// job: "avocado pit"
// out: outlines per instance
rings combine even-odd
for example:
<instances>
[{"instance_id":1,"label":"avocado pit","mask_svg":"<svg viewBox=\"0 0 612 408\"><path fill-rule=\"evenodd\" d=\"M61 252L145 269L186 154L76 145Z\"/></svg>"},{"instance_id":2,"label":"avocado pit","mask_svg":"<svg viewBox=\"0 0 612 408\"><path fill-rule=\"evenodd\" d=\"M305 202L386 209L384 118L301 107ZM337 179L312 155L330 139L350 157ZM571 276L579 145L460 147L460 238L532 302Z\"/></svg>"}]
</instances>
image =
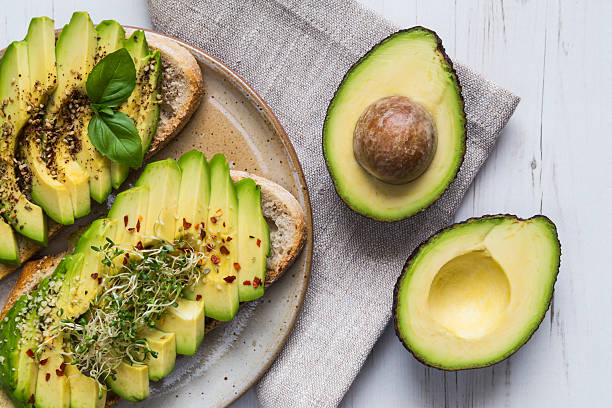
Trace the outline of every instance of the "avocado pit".
<instances>
[{"instance_id":1,"label":"avocado pit","mask_svg":"<svg viewBox=\"0 0 612 408\"><path fill-rule=\"evenodd\" d=\"M359 118L354 131L353 144L354 155L357 161L364 170L381 181L392 184L404 184L414 180L423 174L429 166L435 154L437 141L437 131L432 115L423 105L406 96L394 95L379 99L368 106Z\"/></svg>"}]
</instances>

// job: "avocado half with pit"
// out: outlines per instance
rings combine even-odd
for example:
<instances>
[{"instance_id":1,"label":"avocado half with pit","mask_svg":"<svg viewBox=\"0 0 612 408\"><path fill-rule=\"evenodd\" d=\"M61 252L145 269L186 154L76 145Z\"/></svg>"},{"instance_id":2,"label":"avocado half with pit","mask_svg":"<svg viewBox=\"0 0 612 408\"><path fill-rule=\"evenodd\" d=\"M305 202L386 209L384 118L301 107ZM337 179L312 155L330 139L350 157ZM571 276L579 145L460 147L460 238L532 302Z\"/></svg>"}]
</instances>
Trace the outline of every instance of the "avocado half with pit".
<instances>
[{"instance_id":1,"label":"avocado half with pit","mask_svg":"<svg viewBox=\"0 0 612 408\"><path fill-rule=\"evenodd\" d=\"M452 226L440 232L416 249L407 262L395 286L394 299L394 314L396 333L404 345L418 359L431 366L447 370L457 370L487 366L503 360L515 352L530 338L541 322L548 308L559 268L561 252L555 225L547 218L540 215L524 220L508 215L497 215L473 219Z\"/></svg>"},{"instance_id":2,"label":"avocado half with pit","mask_svg":"<svg viewBox=\"0 0 612 408\"><path fill-rule=\"evenodd\" d=\"M327 166L338 193L351 209L363 215L380 221L394 221L406 218L428 207L443 193L454 179L463 160L466 134L464 105L458 80L451 61L445 53L440 39L434 32L422 27L413 27L393 34L375 46L347 72L329 105L323 131L323 148Z\"/></svg>"}]
</instances>

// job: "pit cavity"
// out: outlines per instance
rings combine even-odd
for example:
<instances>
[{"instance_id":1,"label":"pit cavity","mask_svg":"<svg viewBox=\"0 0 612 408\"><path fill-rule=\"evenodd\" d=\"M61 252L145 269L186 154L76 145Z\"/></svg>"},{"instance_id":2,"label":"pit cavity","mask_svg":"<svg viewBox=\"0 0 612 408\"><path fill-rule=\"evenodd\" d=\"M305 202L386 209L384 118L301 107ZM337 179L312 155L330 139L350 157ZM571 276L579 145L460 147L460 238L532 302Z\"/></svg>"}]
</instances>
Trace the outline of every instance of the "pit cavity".
<instances>
[{"instance_id":1,"label":"pit cavity","mask_svg":"<svg viewBox=\"0 0 612 408\"><path fill-rule=\"evenodd\" d=\"M428 299L428 308L434 320L448 331L459 337L469 340L480 338L488 334L496 328L510 302L511 291L509 282L505 272L502 268L486 249L479 249L457 256L446 263L437 273L430 288Z\"/></svg>"}]
</instances>

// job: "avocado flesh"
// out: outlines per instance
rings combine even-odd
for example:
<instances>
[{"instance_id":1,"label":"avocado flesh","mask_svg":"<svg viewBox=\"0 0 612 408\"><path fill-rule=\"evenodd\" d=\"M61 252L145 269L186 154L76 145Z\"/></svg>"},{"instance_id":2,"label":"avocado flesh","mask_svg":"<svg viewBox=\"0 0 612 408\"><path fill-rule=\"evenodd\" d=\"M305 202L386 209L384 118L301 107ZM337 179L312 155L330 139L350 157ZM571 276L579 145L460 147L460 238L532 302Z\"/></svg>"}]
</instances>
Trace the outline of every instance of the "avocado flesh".
<instances>
[{"instance_id":1,"label":"avocado flesh","mask_svg":"<svg viewBox=\"0 0 612 408\"><path fill-rule=\"evenodd\" d=\"M19 250L16 238L10 225L5 222L4 220L0 219L0 263L7 265L16 266L20 266L20 261Z\"/></svg>"},{"instance_id":2,"label":"avocado flesh","mask_svg":"<svg viewBox=\"0 0 612 408\"><path fill-rule=\"evenodd\" d=\"M183 239L192 245L198 245L198 241L202 242L202 232L205 228L207 221L208 207L210 195L210 174L207 161L204 155L196 149L183 154L177 162L181 169L181 179L178 204L176 225L174 234L177 239Z\"/></svg>"},{"instance_id":3,"label":"avocado flesh","mask_svg":"<svg viewBox=\"0 0 612 408\"><path fill-rule=\"evenodd\" d=\"M263 283L265 279L267 260L270 249L270 238L269 229L261 211L261 193L260 188L252 179L246 178L236 183L236 189L238 200L238 262L239 266L238 275L238 286L239 298L240 302L249 301L261 297L264 292ZM253 282L258 277L258 283Z\"/></svg>"},{"instance_id":4,"label":"avocado flesh","mask_svg":"<svg viewBox=\"0 0 612 408\"><path fill-rule=\"evenodd\" d=\"M120 397L129 401L134 402L141 401L149 397L149 382L148 367L145 365L136 364L132 365L126 362L122 362L115 370L115 379L109 377L107 381L112 391Z\"/></svg>"},{"instance_id":5,"label":"avocado flesh","mask_svg":"<svg viewBox=\"0 0 612 408\"><path fill-rule=\"evenodd\" d=\"M134 122L140 136L143 150L146 154L157 129L160 107L157 101L161 76L161 55L158 50L150 51L143 31L137 30L123 44L133 58L137 74L135 88L126 102L119 109L129 116ZM114 188L118 188L127 178L129 168L114 161L111 165L111 175Z\"/></svg>"},{"instance_id":6,"label":"avocado flesh","mask_svg":"<svg viewBox=\"0 0 612 408\"><path fill-rule=\"evenodd\" d=\"M201 301L194 301L182 298L177 299L178 306L170 306L164 315L157 324L156 327L163 332L170 333L174 333L176 337L176 353L183 355L193 355L197 350L204 337L205 329L205 322L204 303Z\"/></svg>"},{"instance_id":7,"label":"avocado flesh","mask_svg":"<svg viewBox=\"0 0 612 408\"><path fill-rule=\"evenodd\" d=\"M31 96L31 87L29 71L28 44L25 40L10 44L0 62L0 100L2 104L0 119L0 131L2 131L0 170L2 176L0 180L0 203L5 220L18 232L45 247L47 243L47 222L41 207L29 201L18 186L14 160L18 135L28 119L32 110L29 100ZM18 263L18 257L9 261L13 263ZM8 239L8 247L12 246L12 240ZM6 249L7 256L11 254L10 248Z\"/></svg>"},{"instance_id":8,"label":"avocado flesh","mask_svg":"<svg viewBox=\"0 0 612 408\"><path fill-rule=\"evenodd\" d=\"M20 405L31 406L28 402L35 393L38 367L38 363L28 355L28 350L35 350L37 343L36 338L40 333L37 326L38 320L36 312L25 295L20 298L6 315L4 320L0 323L0 336L6 341L0 342L0 355L2 359L0 366L0 382L7 393Z\"/></svg>"},{"instance_id":9,"label":"avocado flesh","mask_svg":"<svg viewBox=\"0 0 612 408\"><path fill-rule=\"evenodd\" d=\"M108 54L113 52L120 48L122 48L125 40L125 31L121 25L117 21L111 20L103 20L96 26L97 42L97 49L96 62L103 58Z\"/></svg>"},{"instance_id":10,"label":"avocado flesh","mask_svg":"<svg viewBox=\"0 0 612 408\"><path fill-rule=\"evenodd\" d=\"M105 408L107 392L104 388L101 391L98 383L93 379L81 373L75 365L67 364L65 370L65 374L68 379L70 386L70 408Z\"/></svg>"},{"instance_id":11,"label":"avocado flesh","mask_svg":"<svg viewBox=\"0 0 612 408\"><path fill-rule=\"evenodd\" d=\"M237 237L238 205L235 187L230 177L228 163L223 155L217 154L210 161L211 190L206 228L207 241L210 241L213 236L218 237L211 252L204 248L201 249L211 257L205 263L204 268L209 270L195 288L187 288L183 291L188 299L197 299L200 295L205 305L206 316L221 321L227 321L232 320L238 309L239 303L237 271L233 266L237 261ZM226 247L228 254L221 254L221 248ZM216 264L211 260L214 255L220 262ZM229 236L232 240L228 241ZM211 218L215 219L214 223ZM226 277L230 282L226 281Z\"/></svg>"},{"instance_id":12,"label":"avocado flesh","mask_svg":"<svg viewBox=\"0 0 612 408\"><path fill-rule=\"evenodd\" d=\"M40 355L40 361L46 360L45 364L39 366L36 388L35 403L35 408L68 408L70 405L70 384L68 378L65 374L65 363L64 358L61 353L63 341L59 336L50 345L45 347Z\"/></svg>"},{"instance_id":13,"label":"avocado flesh","mask_svg":"<svg viewBox=\"0 0 612 408\"><path fill-rule=\"evenodd\" d=\"M427 364L444 369L453 370L486 366L501 361L522 346L538 327L549 305L559 266L560 247L554 225L547 217L537 216L524 221L511 216L487 216L453 226L437 234L421 247L409 261L396 285L394 310L397 334L408 349L419 359Z\"/></svg>"},{"instance_id":14,"label":"avocado flesh","mask_svg":"<svg viewBox=\"0 0 612 408\"><path fill-rule=\"evenodd\" d=\"M459 84L451 64L447 59L435 33L421 27L416 27L392 35L377 45L349 70L339 87L328 108L323 134L323 145L326 162L338 194L351 208L361 214L377 220L392 221L406 218L427 207L443 193L454 178L462 162L465 148L465 117ZM411 182L399 185L388 184L377 179L365 171L354 158L353 147L353 134L358 118L369 105L381 98L394 95L406 96L423 105L432 114L438 133L437 149L431 163L423 174Z\"/></svg>"},{"instance_id":15,"label":"avocado flesh","mask_svg":"<svg viewBox=\"0 0 612 408\"><path fill-rule=\"evenodd\" d=\"M40 132L33 127L28 127L25 132L24 139L20 147L28 169L32 175L32 190L31 192L33 200L44 208L44 212L54 221L63 225L70 225L74 223L74 214L71 196L67 186L55 178L50 174L46 164L41 155L41 145L38 141L42 138Z\"/></svg>"},{"instance_id":16,"label":"avocado flesh","mask_svg":"<svg viewBox=\"0 0 612 408\"><path fill-rule=\"evenodd\" d=\"M94 29L88 14L83 12L75 12L70 21L64 28L59 36L56 46L57 86L47 105L43 123L50 123L41 130L42 136L36 139L41 141L32 144L31 149L26 150L29 162L42 161L46 166L39 166L38 170L47 176L37 180L37 174L33 171L32 196L44 201L37 202L48 212L61 214L62 210L53 207L58 201L49 199L55 197L36 190L49 179L54 179L65 185L70 195L74 219L86 215L90 210L89 185L89 175L72 156L84 146L79 139L82 127L87 125L84 121L86 115L80 115L89 109L84 87L86 76L93 67L96 43Z\"/></svg>"},{"instance_id":17,"label":"avocado flesh","mask_svg":"<svg viewBox=\"0 0 612 408\"><path fill-rule=\"evenodd\" d=\"M92 246L100 248L107 242L106 237L114 241L117 229L117 221L109 219L99 219L94 221L79 239L72 255L67 263L67 270L61 292L59 297L60 305L64 310L63 317L68 318L78 317L89 309L91 303L99 292L101 281L104 277L108 269L102 264L103 254L93 249Z\"/></svg>"},{"instance_id":18,"label":"avocado flesh","mask_svg":"<svg viewBox=\"0 0 612 408\"><path fill-rule=\"evenodd\" d=\"M57 79L55 52L55 34L54 21L47 17L37 17L31 19L25 39L28 44L29 72L30 72L30 95L29 100L32 105L40 107L40 105L46 103L49 96L55 88Z\"/></svg>"},{"instance_id":19,"label":"avocado flesh","mask_svg":"<svg viewBox=\"0 0 612 408\"><path fill-rule=\"evenodd\" d=\"M181 182L181 169L175 160L171 159L167 159L152 163L146 166L142 174L136 183L136 186L146 186L149 190L148 208L141 223L141 232L143 235L143 245L147 245L159 242L157 238L161 239L168 242L173 242L176 235L174 235L180 184Z\"/></svg>"},{"instance_id":20,"label":"avocado flesh","mask_svg":"<svg viewBox=\"0 0 612 408\"><path fill-rule=\"evenodd\" d=\"M175 364L177 351L176 346L176 335L173 333L166 333L154 328L146 328L141 334L147 341L149 346L153 352L157 353L156 357L149 356L146 363L148 367L148 373L150 381L158 381L168 376L173 371Z\"/></svg>"},{"instance_id":21,"label":"avocado flesh","mask_svg":"<svg viewBox=\"0 0 612 408\"><path fill-rule=\"evenodd\" d=\"M108 215L108 218L116 220L117 224L117 229L115 242L118 246L123 248L135 246L138 242L142 240L142 223L147 213L149 197L149 188L145 186L138 186L125 191L117 195Z\"/></svg>"},{"instance_id":22,"label":"avocado flesh","mask_svg":"<svg viewBox=\"0 0 612 408\"><path fill-rule=\"evenodd\" d=\"M58 85L53 95L53 104L49 107L48 116L55 117L61 133L55 152L55 163L62 170L72 198L75 218L88 214L90 209L90 178L94 178L94 188L104 189L96 183L104 181L104 169L95 167L103 163L102 157L92 145L87 135L87 128L91 113L88 104L85 88L87 77L95 65L96 49L97 45L95 28L87 12L74 12L70 21L63 29L58 38L56 46L56 54ZM76 116L76 120L72 119L70 104L79 101L78 109L82 109ZM95 194L103 194L102 190L93 192Z\"/></svg>"}]
</instances>

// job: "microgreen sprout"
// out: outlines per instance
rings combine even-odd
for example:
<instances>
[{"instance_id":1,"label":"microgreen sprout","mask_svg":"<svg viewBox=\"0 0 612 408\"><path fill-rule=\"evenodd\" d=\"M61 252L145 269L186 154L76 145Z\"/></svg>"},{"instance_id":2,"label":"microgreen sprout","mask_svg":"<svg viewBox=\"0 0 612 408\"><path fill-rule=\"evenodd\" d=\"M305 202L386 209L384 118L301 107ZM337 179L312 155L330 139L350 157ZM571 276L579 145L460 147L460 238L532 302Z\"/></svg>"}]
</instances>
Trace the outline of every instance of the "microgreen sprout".
<instances>
[{"instance_id":1,"label":"microgreen sprout","mask_svg":"<svg viewBox=\"0 0 612 408\"><path fill-rule=\"evenodd\" d=\"M69 346L67 353L72 361L83 373L97 380L101 386L109 378L114 378L116 368L124 359L131 363L144 363L149 357L156 358L156 353L152 351L141 333L145 328L154 327L169 307L175 306L183 288L195 285L201 276L200 265L204 264L205 254L184 246L183 242L170 243L160 240L152 248L138 249L131 247L120 248L109 239L102 247L91 247L102 254L101 262L107 267L99 291L86 314L75 320L61 320L60 327Z\"/></svg>"}]
</instances>

